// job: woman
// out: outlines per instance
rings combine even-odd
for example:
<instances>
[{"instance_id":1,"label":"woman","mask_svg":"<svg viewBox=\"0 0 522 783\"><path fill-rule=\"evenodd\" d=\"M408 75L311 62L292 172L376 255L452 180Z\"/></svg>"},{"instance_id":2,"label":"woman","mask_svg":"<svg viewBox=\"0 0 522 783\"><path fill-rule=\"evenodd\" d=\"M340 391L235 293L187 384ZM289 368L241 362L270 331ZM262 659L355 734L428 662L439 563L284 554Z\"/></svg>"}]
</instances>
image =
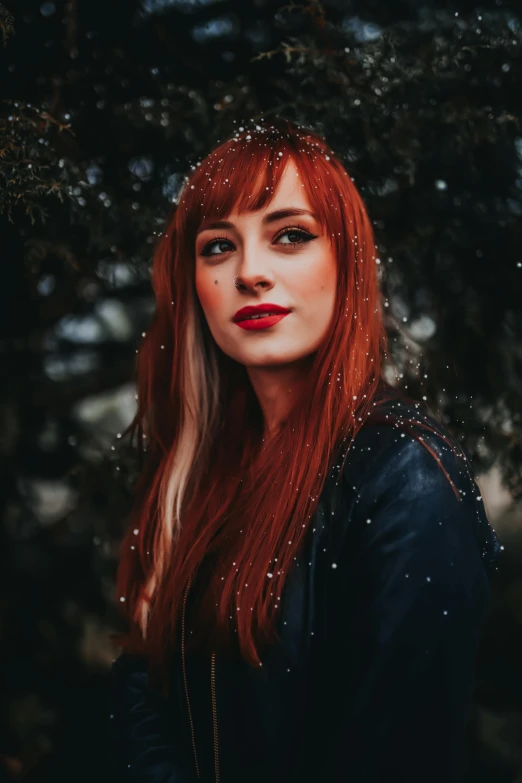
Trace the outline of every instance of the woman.
<instances>
[{"instance_id":1,"label":"woman","mask_svg":"<svg viewBox=\"0 0 522 783\"><path fill-rule=\"evenodd\" d=\"M147 447L130 525L122 545L116 588L130 630L118 639L124 649L113 665L111 722L118 779L157 783L197 781L284 781L444 783L458 780L465 763L465 744L477 641L490 594L489 573L499 549L465 453L423 406L404 397L383 379L387 349L375 247L370 220L352 180L322 138L285 120L238 131L193 169L154 256L153 285L158 307L138 358L138 412L131 429Z\"/></svg>"}]
</instances>

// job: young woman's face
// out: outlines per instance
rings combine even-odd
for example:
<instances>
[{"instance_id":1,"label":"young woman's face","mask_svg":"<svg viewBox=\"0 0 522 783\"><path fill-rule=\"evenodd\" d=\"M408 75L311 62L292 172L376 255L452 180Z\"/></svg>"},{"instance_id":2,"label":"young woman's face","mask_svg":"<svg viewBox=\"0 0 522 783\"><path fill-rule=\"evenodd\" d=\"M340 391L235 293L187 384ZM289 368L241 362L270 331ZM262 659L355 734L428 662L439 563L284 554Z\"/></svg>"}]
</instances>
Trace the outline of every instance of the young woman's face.
<instances>
[{"instance_id":1,"label":"young woman's face","mask_svg":"<svg viewBox=\"0 0 522 783\"><path fill-rule=\"evenodd\" d=\"M202 224L196 238L195 255L196 259L195 278L196 291L213 337L224 353L245 366L266 368L300 361L316 351L328 331L333 314L337 275L335 258L329 240L314 217L306 213L276 217L273 213L282 210L312 210L294 163L290 160L272 200L265 208L256 212L229 215L226 220L228 225L215 228ZM249 305L266 305L269 312L271 303L287 309L289 313L278 320L273 318L266 328L246 328L233 321L237 311ZM263 324L263 320L246 322L252 326Z\"/></svg>"}]
</instances>

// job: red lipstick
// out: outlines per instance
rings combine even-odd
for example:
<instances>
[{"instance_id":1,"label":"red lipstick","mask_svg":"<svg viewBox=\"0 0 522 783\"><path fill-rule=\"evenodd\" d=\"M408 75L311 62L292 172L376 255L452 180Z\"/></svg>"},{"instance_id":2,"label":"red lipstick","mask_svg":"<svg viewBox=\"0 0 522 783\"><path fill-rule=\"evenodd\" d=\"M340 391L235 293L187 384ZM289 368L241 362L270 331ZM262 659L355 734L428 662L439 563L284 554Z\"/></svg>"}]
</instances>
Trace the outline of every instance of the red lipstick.
<instances>
[{"instance_id":1,"label":"red lipstick","mask_svg":"<svg viewBox=\"0 0 522 783\"><path fill-rule=\"evenodd\" d=\"M237 311L232 320L242 328L248 330L257 330L267 328L277 323L290 313L290 309L271 303L265 303L253 306L247 306ZM257 316L252 319L251 316Z\"/></svg>"}]
</instances>

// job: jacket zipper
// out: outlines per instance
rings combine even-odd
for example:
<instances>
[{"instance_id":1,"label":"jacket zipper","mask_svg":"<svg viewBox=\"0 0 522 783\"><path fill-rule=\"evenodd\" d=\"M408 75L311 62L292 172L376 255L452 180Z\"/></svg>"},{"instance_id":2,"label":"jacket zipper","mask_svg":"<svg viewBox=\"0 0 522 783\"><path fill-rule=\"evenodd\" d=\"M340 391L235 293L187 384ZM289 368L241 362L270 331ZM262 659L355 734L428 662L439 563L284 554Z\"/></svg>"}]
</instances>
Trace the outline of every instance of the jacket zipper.
<instances>
[{"instance_id":1,"label":"jacket zipper","mask_svg":"<svg viewBox=\"0 0 522 783\"><path fill-rule=\"evenodd\" d=\"M194 755L197 777L200 778L199 766L196 747L194 728L189 698L185 662L185 615L186 603L192 579L192 575L188 581L184 596L182 616L182 663L185 693L186 697L191 731L192 743ZM219 771L218 734L216 689L215 676L216 653L213 652L211 658L211 689L213 720L214 763L215 767L215 777L216 783L219 783L220 776Z\"/></svg>"},{"instance_id":2,"label":"jacket zipper","mask_svg":"<svg viewBox=\"0 0 522 783\"><path fill-rule=\"evenodd\" d=\"M216 653L213 651L211 659L211 681L212 703L214 727L214 755L215 775L216 783L219 783L220 776L219 773L219 761L218 738L217 709L216 693L215 674Z\"/></svg>"}]
</instances>

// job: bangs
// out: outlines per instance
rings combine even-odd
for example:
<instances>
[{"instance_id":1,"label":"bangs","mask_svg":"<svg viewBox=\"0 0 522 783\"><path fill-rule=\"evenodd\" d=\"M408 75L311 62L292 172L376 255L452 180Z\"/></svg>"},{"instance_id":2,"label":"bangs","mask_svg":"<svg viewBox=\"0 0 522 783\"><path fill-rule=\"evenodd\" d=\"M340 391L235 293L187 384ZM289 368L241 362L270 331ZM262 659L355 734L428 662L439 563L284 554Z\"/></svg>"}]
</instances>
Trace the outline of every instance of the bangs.
<instances>
[{"instance_id":1,"label":"bangs","mask_svg":"<svg viewBox=\"0 0 522 783\"><path fill-rule=\"evenodd\" d=\"M323 229L333 233L328 219L331 214L326 205L333 206L329 179L332 165L328 152L317 143L299 135L283 134L275 128L271 130L250 131L234 137L221 145L204 159L187 182L179 202L178 213L187 233L186 238L192 246L202 220L225 218L233 212L251 212L264 208L274 196L289 161L293 161L299 173L299 179L316 216Z\"/></svg>"}]
</instances>

